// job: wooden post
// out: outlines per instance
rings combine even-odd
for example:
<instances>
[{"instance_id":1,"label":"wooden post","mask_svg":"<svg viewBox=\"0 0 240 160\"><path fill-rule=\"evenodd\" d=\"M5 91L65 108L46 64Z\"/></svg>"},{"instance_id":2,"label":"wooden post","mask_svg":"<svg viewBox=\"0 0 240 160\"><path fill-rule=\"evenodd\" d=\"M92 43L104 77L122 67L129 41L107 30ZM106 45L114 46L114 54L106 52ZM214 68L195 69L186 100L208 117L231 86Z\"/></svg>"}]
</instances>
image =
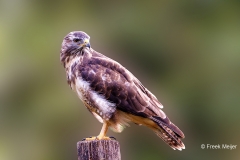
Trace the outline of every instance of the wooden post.
<instances>
[{"instance_id":1,"label":"wooden post","mask_svg":"<svg viewBox=\"0 0 240 160\"><path fill-rule=\"evenodd\" d=\"M78 156L78 160L121 160L120 147L120 145L118 141L114 140L96 140L92 141L79 141L77 144Z\"/></svg>"}]
</instances>

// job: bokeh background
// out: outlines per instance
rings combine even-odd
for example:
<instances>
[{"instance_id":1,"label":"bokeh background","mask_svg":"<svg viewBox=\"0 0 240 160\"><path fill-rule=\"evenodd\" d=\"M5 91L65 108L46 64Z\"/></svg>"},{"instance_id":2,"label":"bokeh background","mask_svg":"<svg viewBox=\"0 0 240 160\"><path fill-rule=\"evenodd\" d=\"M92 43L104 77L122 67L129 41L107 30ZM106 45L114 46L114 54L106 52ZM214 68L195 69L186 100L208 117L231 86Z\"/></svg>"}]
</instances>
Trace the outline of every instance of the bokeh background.
<instances>
[{"instance_id":1,"label":"bokeh background","mask_svg":"<svg viewBox=\"0 0 240 160\"><path fill-rule=\"evenodd\" d=\"M178 159L191 160L206 159L237 160L240 156L240 115L240 1L207 0L135 1L121 1L117 2L109 1L78 1L16 0L0 0L0 160L72 160L77 159L76 143L83 138L98 134L102 125L87 111L75 94L66 83L65 72L59 61L59 53L63 37L71 31L80 30L87 32L91 37L91 46L96 50L118 61L132 72L148 89L152 91L165 106L164 110L175 124L184 131L186 138L183 140L187 148L183 151L174 151L169 147L150 130L133 124L119 135L109 130L108 134L117 138L121 145L122 160L164 160ZM230 144L237 145L236 150L219 150L201 149L201 144Z\"/></svg>"}]
</instances>

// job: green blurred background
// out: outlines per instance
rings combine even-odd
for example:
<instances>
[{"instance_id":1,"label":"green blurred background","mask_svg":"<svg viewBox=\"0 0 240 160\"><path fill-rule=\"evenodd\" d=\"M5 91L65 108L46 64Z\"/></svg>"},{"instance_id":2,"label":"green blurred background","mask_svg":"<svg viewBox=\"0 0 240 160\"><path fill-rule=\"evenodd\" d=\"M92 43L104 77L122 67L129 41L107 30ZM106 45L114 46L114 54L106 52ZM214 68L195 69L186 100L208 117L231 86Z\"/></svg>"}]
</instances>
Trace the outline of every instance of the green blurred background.
<instances>
[{"instance_id":1,"label":"green blurred background","mask_svg":"<svg viewBox=\"0 0 240 160\"><path fill-rule=\"evenodd\" d=\"M66 83L65 72L59 60L59 53L63 37L71 31L80 30L87 32L91 37L91 44L94 49L118 61L132 72L148 89L152 91L165 106L164 110L175 124L184 131L186 137L183 141L187 147L184 151L174 151L169 147L150 130L133 124L120 134L109 131L108 134L117 138L121 145L122 160L158 160L185 159L183 160L222 159L237 160L240 156L240 115L240 21L240 1L206 0L144 1L124 1L118 2L108 1L78 1L16 0L0 0L0 160L77 160L76 143L83 138L98 134L102 125L89 113L75 94ZM236 150L219 150L201 149L200 144L231 144L238 145Z\"/></svg>"}]
</instances>

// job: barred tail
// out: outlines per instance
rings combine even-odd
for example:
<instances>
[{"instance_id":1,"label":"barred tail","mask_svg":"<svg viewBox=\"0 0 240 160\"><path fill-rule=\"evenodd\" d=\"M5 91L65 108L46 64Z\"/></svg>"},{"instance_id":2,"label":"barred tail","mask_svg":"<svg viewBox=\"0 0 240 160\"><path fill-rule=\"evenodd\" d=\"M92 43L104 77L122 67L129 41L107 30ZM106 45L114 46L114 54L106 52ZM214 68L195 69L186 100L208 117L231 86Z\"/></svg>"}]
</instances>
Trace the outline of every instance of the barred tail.
<instances>
[{"instance_id":1,"label":"barred tail","mask_svg":"<svg viewBox=\"0 0 240 160\"><path fill-rule=\"evenodd\" d=\"M158 137L159 137L172 148L175 150L176 149L182 151L180 150L185 149L185 146L181 140L183 137L184 139L184 135L183 133L179 128L169 121L169 124L164 123L164 122L159 120L158 117L154 117L150 118L160 127L158 129L154 129L154 131Z\"/></svg>"}]
</instances>

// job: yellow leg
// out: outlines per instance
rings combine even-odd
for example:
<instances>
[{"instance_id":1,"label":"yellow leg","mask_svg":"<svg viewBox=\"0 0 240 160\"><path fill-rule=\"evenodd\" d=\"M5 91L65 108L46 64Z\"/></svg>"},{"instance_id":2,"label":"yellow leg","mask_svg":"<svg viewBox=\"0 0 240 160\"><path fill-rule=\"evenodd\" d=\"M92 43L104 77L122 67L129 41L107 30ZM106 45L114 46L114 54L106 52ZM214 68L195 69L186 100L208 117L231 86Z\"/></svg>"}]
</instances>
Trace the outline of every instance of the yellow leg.
<instances>
[{"instance_id":1,"label":"yellow leg","mask_svg":"<svg viewBox=\"0 0 240 160\"><path fill-rule=\"evenodd\" d=\"M100 133L97 137L97 139L102 140L100 139L105 139L106 136L105 136L108 129L108 125L105 120L104 122ZM107 136L107 138L108 138L108 137Z\"/></svg>"},{"instance_id":2,"label":"yellow leg","mask_svg":"<svg viewBox=\"0 0 240 160\"><path fill-rule=\"evenodd\" d=\"M97 137L86 138L87 141L96 140L102 140L102 139L106 140L110 140L112 138L107 137L106 134L106 133L108 129L108 123L105 121L104 121L101 131Z\"/></svg>"}]
</instances>

